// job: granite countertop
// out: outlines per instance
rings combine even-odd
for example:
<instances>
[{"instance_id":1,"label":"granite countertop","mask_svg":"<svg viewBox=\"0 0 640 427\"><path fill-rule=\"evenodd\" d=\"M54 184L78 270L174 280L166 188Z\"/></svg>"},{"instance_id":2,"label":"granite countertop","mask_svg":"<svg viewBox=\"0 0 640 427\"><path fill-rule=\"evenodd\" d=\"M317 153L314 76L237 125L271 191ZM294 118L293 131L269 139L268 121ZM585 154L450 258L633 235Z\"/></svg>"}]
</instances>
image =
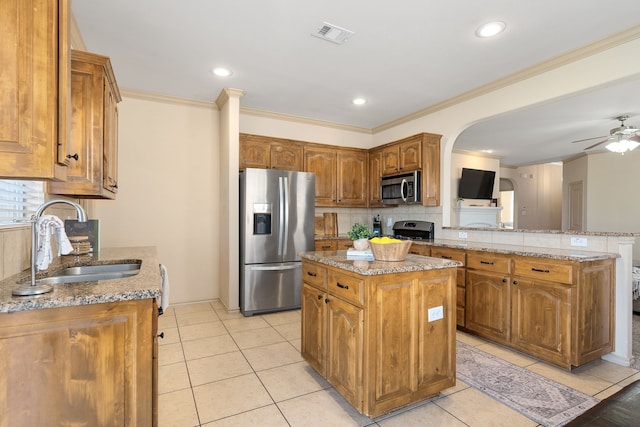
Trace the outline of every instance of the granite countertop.
<instances>
[{"instance_id":1,"label":"granite countertop","mask_svg":"<svg viewBox=\"0 0 640 427\"><path fill-rule=\"evenodd\" d=\"M503 232L510 233L535 233L558 234L569 235L592 236L602 236L625 237L633 237L640 236L640 233L634 232L614 232L592 231L562 230L554 229L555 230L537 229L520 229L493 227L457 227L443 227L443 230L458 230Z\"/></svg>"},{"instance_id":2,"label":"granite countertop","mask_svg":"<svg viewBox=\"0 0 640 427\"><path fill-rule=\"evenodd\" d=\"M464 265L457 261L434 258L410 254L406 256L405 260L396 262L384 261L347 260L347 250L340 250L336 251L328 251L306 252L299 254L302 258L344 270L367 276L411 272L457 267Z\"/></svg>"},{"instance_id":3,"label":"granite countertop","mask_svg":"<svg viewBox=\"0 0 640 427\"><path fill-rule=\"evenodd\" d=\"M127 247L125 248L102 248L99 255L78 257L66 256L56 258L52 264L46 271L38 273L38 278L51 276L61 269L73 266L92 264L112 264L122 262L132 262L141 261L140 273L125 278L87 282L70 283L53 285L53 291L39 296L12 296L12 291L19 286L16 282L30 279L30 269L0 281L0 313L5 313L49 308L73 306L142 299L159 297L161 293L161 280L155 247Z\"/></svg>"},{"instance_id":4,"label":"granite countertop","mask_svg":"<svg viewBox=\"0 0 640 427\"><path fill-rule=\"evenodd\" d=\"M620 257L620 255L616 253L582 251L574 248L566 249L520 245L512 245L492 243L441 239L435 239L431 241L423 241L417 240L412 243L437 247L442 247L458 249L474 250L504 254L511 255L530 256L534 257L584 262L612 259Z\"/></svg>"}]
</instances>

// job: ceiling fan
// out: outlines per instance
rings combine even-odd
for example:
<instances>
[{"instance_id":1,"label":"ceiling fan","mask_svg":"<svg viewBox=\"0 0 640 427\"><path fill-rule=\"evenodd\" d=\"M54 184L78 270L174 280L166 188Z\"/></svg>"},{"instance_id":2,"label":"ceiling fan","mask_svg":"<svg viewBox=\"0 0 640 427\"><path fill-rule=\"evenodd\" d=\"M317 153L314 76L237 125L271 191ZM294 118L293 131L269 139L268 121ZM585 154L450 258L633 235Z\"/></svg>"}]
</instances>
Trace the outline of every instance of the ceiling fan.
<instances>
[{"instance_id":1,"label":"ceiling fan","mask_svg":"<svg viewBox=\"0 0 640 427\"><path fill-rule=\"evenodd\" d=\"M623 115L615 118L620 121L620 126L616 128L610 129L610 136L601 136L572 141L572 143L582 142L602 138L606 138L584 149L585 151L596 147L606 142L610 142L606 147L608 150L621 153L632 150L640 144L640 129L634 126L623 124L630 117L627 115Z\"/></svg>"}]
</instances>

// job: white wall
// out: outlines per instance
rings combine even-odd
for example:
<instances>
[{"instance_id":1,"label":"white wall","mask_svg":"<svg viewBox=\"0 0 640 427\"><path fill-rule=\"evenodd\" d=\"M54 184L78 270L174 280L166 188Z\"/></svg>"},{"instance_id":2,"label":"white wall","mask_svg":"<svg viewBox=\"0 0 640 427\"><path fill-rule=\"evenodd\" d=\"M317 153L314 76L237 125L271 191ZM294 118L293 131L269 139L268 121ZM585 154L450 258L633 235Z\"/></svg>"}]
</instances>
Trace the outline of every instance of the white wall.
<instances>
[{"instance_id":1,"label":"white wall","mask_svg":"<svg viewBox=\"0 0 640 427\"><path fill-rule=\"evenodd\" d=\"M218 298L217 273L220 255L218 247L220 190L218 168L218 111L212 104L177 102L161 99L142 99L138 97L127 97L125 91L123 100L119 105L119 169L117 198L112 201L93 201L93 216L100 219L102 247L117 246L156 246L160 262L167 266L171 285L170 304Z\"/></svg>"},{"instance_id":2,"label":"white wall","mask_svg":"<svg viewBox=\"0 0 640 427\"><path fill-rule=\"evenodd\" d=\"M604 153L588 156L588 184L585 188L587 194L586 207L586 229L590 231L640 232L640 200L638 188L640 184L640 149L624 154ZM640 260L640 247L634 244L633 259Z\"/></svg>"}]
</instances>

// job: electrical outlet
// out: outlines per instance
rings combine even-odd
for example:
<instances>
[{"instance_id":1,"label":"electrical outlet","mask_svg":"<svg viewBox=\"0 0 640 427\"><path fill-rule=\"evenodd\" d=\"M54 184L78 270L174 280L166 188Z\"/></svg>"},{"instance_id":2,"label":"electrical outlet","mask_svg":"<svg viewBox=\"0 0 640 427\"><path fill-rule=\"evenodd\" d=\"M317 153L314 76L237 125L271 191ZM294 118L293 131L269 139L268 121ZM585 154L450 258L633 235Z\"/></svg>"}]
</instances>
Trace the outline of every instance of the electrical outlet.
<instances>
[{"instance_id":1,"label":"electrical outlet","mask_svg":"<svg viewBox=\"0 0 640 427\"><path fill-rule=\"evenodd\" d=\"M430 322L444 318L443 317L443 306L439 306L428 309L428 321Z\"/></svg>"},{"instance_id":2,"label":"electrical outlet","mask_svg":"<svg viewBox=\"0 0 640 427\"><path fill-rule=\"evenodd\" d=\"M588 245L588 239L585 237L571 237L571 243L570 241L571 246L582 247L587 247Z\"/></svg>"},{"instance_id":3,"label":"electrical outlet","mask_svg":"<svg viewBox=\"0 0 640 427\"><path fill-rule=\"evenodd\" d=\"M467 232L461 231L459 231L458 236L461 239L467 239L468 235L467 237Z\"/></svg>"}]
</instances>

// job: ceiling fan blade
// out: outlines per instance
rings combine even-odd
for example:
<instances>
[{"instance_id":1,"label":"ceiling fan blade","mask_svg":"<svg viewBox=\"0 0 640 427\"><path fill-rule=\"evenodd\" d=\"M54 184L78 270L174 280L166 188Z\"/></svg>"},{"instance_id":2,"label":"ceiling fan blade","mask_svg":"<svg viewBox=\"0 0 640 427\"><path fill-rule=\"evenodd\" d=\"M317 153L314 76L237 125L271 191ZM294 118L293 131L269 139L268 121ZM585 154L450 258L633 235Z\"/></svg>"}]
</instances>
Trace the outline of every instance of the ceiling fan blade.
<instances>
[{"instance_id":1,"label":"ceiling fan blade","mask_svg":"<svg viewBox=\"0 0 640 427\"><path fill-rule=\"evenodd\" d=\"M600 136L596 137L589 138L578 140L572 141L572 143L575 143L587 141L595 139L604 138L608 136Z\"/></svg>"},{"instance_id":2,"label":"ceiling fan blade","mask_svg":"<svg viewBox=\"0 0 640 427\"><path fill-rule=\"evenodd\" d=\"M596 147L610 140L610 138L606 138L608 139L605 139L584 149L585 151Z\"/></svg>"}]
</instances>

